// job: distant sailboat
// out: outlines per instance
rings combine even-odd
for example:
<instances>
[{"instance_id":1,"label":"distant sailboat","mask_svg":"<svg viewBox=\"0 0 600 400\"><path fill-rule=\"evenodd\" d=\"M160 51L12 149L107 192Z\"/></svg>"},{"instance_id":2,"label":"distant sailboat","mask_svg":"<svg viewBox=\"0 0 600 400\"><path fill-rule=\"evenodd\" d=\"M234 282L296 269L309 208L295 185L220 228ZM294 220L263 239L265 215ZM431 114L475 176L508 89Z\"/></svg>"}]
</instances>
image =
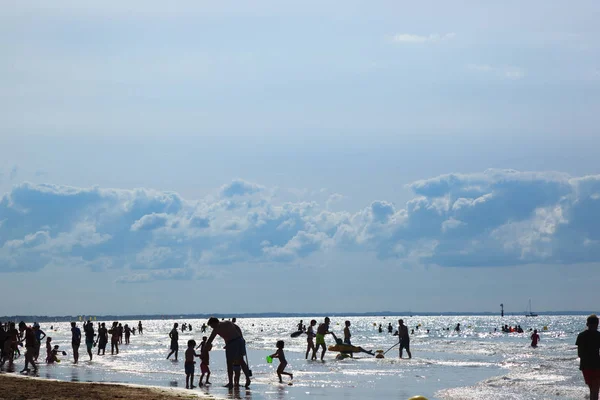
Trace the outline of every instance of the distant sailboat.
<instances>
[{"instance_id":1,"label":"distant sailboat","mask_svg":"<svg viewBox=\"0 0 600 400\"><path fill-rule=\"evenodd\" d=\"M539 315L534 313L532 311L531 303L531 299L529 299L528 309L525 314L526 317L536 317Z\"/></svg>"}]
</instances>

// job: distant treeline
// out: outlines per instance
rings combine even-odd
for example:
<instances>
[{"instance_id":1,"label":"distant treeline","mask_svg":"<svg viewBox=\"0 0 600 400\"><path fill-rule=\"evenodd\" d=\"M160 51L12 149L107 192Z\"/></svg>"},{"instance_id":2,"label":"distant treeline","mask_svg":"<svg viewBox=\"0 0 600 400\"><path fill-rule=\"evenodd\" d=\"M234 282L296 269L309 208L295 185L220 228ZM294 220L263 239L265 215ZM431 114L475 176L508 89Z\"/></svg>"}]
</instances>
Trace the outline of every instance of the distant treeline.
<instances>
[{"instance_id":1,"label":"distant treeline","mask_svg":"<svg viewBox=\"0 0 600 400\"><path fill-rule=\"evenodd\" d=\"M212 316L219 318L230 318L234 317L239 318L299 318L322 317L328 316L331 317L364 317L368 316L379 317L399 316L404 317L435 316L500 316L498 312L392 312L384 311L386 312L346 313L335 312L327 313L276 313L272 312L262 313L228 314L163 314L141 315L93 315L61 316L4 316L0 317L0 321L11 321L64 322L77 321L91 318L98 321L137 320L178 319L182 320L191 319L199 319L208 318ZM537 312L538 316L577 315L587 315L598 312L586 311L563 311L551 312ZM525 312L517 312L515 313L505 313L505 318L510 317L517 317L524 316Z\"/></svg>"}]
</instances>

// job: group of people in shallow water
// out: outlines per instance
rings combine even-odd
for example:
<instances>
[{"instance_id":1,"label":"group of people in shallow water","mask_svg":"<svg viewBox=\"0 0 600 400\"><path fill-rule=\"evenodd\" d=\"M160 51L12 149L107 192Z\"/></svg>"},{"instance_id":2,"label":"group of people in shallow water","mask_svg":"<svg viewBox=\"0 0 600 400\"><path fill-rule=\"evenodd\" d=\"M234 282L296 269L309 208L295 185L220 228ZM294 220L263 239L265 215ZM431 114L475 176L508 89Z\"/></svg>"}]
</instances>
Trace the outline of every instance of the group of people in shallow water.
<instances>
[{"instance_id":1,"label":"group of people in shallow water","mask_svg":"<svg viewBox=\"0 0 600 400\"><path fill-rule=\"evenodd\" d=\"M212 317L201 327L201 332L205 332L207 327L213 328L211 334L202 338L202 342L197 346L194 340L188 340L185 359L186 388L194 388L195 358L199 358L201 375L198 382L199 386L210 384L209 353L212 348L212 343L218 335L225 343L225 354L227 369L227 387L232 388L240 385L241 372L245 377L244 387L250 387L252 374L247 361L246 344L242 332L235 319L228 321ZM0 323L0 365L12 364L15 358L20 356L20 347L25 346L25 364L22 372L29 372L31 367L36 371L42 340L46 340L46 363L51 364L59 361L58 356L67 354L59 349L59 345L52 345L52 338L45 333L37 322L29 327L22 320L17 326L14 322ZM585 381L589 388L591 400L598 400L600 385L600 332L598 332L598 316L590 315L587 319L587 329L578 335L576 343L581 370ZM130 328L128 324L122 325L115 320L109 330L104 323L98 323L97 334L94 328L94 323L90 320L82 325L89 359L93 358L92 348L98 346L98 355L104 355L109 339L111 343L111 354L118 354L124 337L125 344L130 344L130 336L136 334L136 328ZM350 321L345 321L343 332L344 336L343 340L338 339L330 329L330 318L326 317L317 327L317 321L313 319L307 327L301 320L297 327L298 333L291 336L307 335L306 359L316 360L319 349L321 349L320 359L323 360L327 349L325 339L326 335L333 335L337 345L351 346L371 354L360 347L354 346L351 341ZM403 350L411 358L409 331L403 320L399 318L397 331L393 334L399 336L399 354L399 358L403 357ZM285 371L287 362L284 351L285 342L279 339L276 344L276 351L268 357L279 359L280 363L276 372L281 383L283 374L293 379L293 375ZM76 322L71 322L73 362L78 362L82 333ZM169 334L172 342L168 358L175 353L175 361L178 355L178 325L176 322ZM531 346L536 347L540 339L538 331L533 329ZM503 332L523 332L519 325L513 328L506 325L501 328ZM137 327L137 334L143 334L143 326L140 320ZM186 324L182 331L192 330L191 324ZM387 329L390 334L393 330L389 322ZM460 323L453 329L460 333ZM381 323L378 329L382 330Z\"/></svg>"},{"instance_id":2,"label":"group of people in shallow water","mask_svg":"<svg viewBox=\"0 0 600 400\"><path fill-rule=\"evenodd\" d=\"M59 355L67 355L65 351L59 350L59 345L52 345L52 338L43 331L36 321L31 327L20 321L17 330L15 322L9 322L5 324L0 323L0 365L4 365L7 361L10 365L21 355L19 347L25 347L25 364L22 372L30 372L30 367L36 372L41 345L44 338L46 343L46 355L45 362L49 364L60 363ZM71 346L73 354L73 362L78 364L82 335L85 339L85 343L90 362L93 358L93 347L98 347L97 355L104 355L109 339L111 343L111 354L119 354L119 345L123 343L123 336L126 344L130 344L130 335L137 333L135 328L130 328L128 324L123 325L115 321L111 328L107 329L105 323L98 323L97 334L95 331L93 322L91 320L83 322L83 335L81 331L76 322L71 322ZM143 334L142 322L140 320L137 328L138 334ZM50 330L55 331L54 326L50 326Z\"/></svg>"}]
</instances>

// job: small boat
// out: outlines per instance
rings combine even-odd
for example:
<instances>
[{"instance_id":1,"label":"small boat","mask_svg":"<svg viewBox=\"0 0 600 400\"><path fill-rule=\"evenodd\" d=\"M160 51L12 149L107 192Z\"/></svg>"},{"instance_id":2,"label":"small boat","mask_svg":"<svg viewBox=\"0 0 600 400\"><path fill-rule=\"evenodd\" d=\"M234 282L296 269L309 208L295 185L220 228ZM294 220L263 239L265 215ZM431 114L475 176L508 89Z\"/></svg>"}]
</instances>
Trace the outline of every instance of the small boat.
<instances>
[{"instance_id":1,"label":"small boat","mask_svg":"<svg viewBox=\"0 0 600 400\"><path fill-rule=\"evenodd\" d=\"M525 314L526 317L536 317L539 315L532 312L531 303L531 299L529 299L528 309Z\"/></svg>"}]
</instances>

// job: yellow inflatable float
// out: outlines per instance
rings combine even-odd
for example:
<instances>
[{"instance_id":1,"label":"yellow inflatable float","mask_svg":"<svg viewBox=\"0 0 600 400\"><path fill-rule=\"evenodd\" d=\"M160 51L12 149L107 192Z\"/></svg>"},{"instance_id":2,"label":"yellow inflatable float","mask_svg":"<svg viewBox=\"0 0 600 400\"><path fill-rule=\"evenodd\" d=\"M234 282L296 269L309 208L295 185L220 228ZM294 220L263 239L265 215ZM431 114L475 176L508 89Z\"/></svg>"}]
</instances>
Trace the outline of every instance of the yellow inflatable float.
<instances>
[{"instance_id":1,"label":"yellow inflatable float","mask_svg":"<svg viewBox=\"0 0 600 400\"><path fill-rule=\"evenodd\" d=\"M408 399L409 400L427 400L427 398L423 396L417 395L419 396L414 396Z\"/></svg>"}]
</instances>

